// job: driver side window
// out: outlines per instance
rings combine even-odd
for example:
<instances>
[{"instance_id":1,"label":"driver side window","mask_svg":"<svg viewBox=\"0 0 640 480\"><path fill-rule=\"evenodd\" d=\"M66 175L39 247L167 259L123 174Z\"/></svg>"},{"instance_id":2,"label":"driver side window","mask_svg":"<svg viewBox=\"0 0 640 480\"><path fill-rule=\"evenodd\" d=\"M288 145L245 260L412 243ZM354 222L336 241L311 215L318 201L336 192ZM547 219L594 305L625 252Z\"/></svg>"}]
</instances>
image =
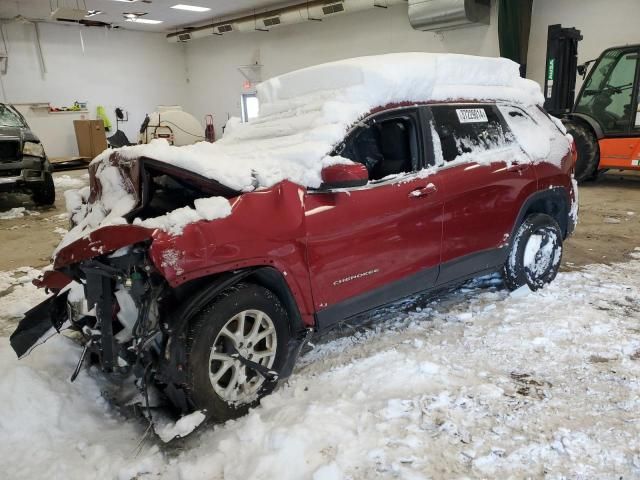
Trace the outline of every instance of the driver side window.
<instances>
[{"instance_id":1,"label":"driver side window","mask_svg":"<svg viewBox=\"0 0 640 480\"><path fill-rule=\"evenodd\" d=\"M342 156L366 166L371 181L381 180L387 177L416 170L418 165L418 145L415 118L411 115L390 117L386 116L372 119L356 130L346 142Z\"/></svg>"}]
</instances>

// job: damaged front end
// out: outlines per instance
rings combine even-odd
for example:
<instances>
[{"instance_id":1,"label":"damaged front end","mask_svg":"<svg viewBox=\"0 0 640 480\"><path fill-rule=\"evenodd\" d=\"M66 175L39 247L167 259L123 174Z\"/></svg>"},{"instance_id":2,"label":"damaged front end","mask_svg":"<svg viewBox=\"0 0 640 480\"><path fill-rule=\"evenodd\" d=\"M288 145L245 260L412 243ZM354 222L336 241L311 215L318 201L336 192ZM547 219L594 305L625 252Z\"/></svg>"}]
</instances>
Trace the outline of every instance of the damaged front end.
<instances>
[{"instance_id":1,"label":"damaged front end","mask_svg":"<svg viewBox=\"0 0 640 480\"><path fill-rule=\"evenodd\" d=\"M53 270L45 272L34 284L50 293L49 298L27 312L9 339L14 350L20 359L56 332L70 329L84 347L76 369L70 377L74 380L85 361L99 365L103 372L118 378L133 376L144 397L148 399L147 388L151 383L160 388L182 414L192 410L184 390L183 366L184 362L183 343L176 338L184 333L171 330L171 325L183 327L184 323L171 320L178 314L171 310L184 299L176 297L176 289L170 287L165 277L167 269L155 264L148 253L155 238L167 235L158 229L139 225L147 219L153 218L179 208L192 206L195 199L217 195L229 198L239 193L213 180L205 178L183 169L145 158L126 159L115 151L111 156L90 166L90 187L66 196L72 228L54 254Z\"/></svg>"},{"instance_id":2,"label":"damaged front end","mask_svg":"<svg viewBox=\"0 0 640 480\"><path fill-rule=\"evenodd\" d=\"M10 339L12 346L19 357L25 356L35 347L57 331L70 330L83 347L76 369L70 376L73 382L85 361L98 365L104 373L119 379L132 377L141 393L140 399L148 399L148 389L151 384L161 389L181 414L190 411L191 407L183 390L184 383L180 369L185 355L180 351L181 342L170 342L174 333L171 329L170 313L174 293L148 256L148 248L152 240L153 230L131 225L122 225L103 228L61 250L56 258L56 270L47 272L33 283L50 291L51 297L27 312ZM65 263L73 257L74 263Z\"/></svg>"}]
</instances>

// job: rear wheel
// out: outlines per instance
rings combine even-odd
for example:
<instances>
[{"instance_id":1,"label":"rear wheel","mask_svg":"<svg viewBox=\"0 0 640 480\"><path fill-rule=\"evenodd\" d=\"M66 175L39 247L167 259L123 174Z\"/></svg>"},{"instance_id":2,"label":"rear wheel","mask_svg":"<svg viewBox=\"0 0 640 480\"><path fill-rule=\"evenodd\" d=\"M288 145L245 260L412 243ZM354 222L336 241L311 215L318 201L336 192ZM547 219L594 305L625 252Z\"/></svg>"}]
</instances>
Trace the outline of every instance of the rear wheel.
<instances>
[{"instance_id":1,"label":"rear wheel","mask_svg":"<svg viewBox=\"0 0 640 480\"><path fill-rule=\"evenodd\" d=\"M562 255L562 232L557 222L551 216L544 214L532 214L525 219L518 229L512 242L507 260L503 270L503 275L506 286L510 289L514 290L527 284L531 290L537 290L554 279L559 269Z\"/></svg>"},{"instance_id":2,"label":"rear wheel","mask_svg":"<svg viewBox=\"0 0 640 480\"><path fill-rule=\"evenodd\" d=\"M196 409L206 411L207 416L217 422L221 422L244 415L250 407L257 405L259 399L271 392L276 387L277 372L281 371L286 361L289 332L287 314L277 297L270 291L260 286L249 284L239 284L226 291L200 311L191 323L188 348L188 391Z\"/></svg>"},{"instance_id":3,"label":"rear wheel","mask_svg":"<svg viewBox=\"0 0 640 480\"><path fill-rule=\"evenodd\" d=\"M567 130L573 137L576 145L577 155L575 177L578 182L582 182L593 179L597 176L600 152L598 142L596 137L592 130L583 124L571 121L565 121L564 124Z\"/></svg>"},{"instance_id":4,"label":"rear wheel","mask_svg":"<svg viewBox=\"0 0 640 480\"><path fill-rule=\"evenodd\" d=\"M32 197L34 202L38 205L45 205L47 206L55 204L55 187L53 179L52 174L48 172L44 172L44 182L33 189L33 193Z\"/></svg>"}]
</instances>

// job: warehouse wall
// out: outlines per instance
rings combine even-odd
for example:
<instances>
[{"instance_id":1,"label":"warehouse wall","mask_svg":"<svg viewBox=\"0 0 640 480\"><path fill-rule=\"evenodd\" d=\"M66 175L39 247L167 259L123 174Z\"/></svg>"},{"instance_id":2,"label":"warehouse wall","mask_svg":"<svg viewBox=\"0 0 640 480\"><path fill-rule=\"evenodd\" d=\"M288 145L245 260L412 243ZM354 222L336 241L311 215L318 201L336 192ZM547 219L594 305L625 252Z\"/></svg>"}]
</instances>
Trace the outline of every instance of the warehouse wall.
<instances>
[{"instance_id":1,"label":"warehouse wall","mask_svg":"<svg viewBox=\"0 0 640 480\"><path fill-rule=\"evenodd\" d=\"M47 73L42 74L34 41L34 29L32 25L9 23L3 26L8 45L9 57L7 74L1 77L3 88L0 92L6 101L14 103L31 102L48 102L57 106L71 105L76 100L89 102L90 117L95 118L96 105L104 105L115 128L114 107L119 106L129 111L129 121L121 125L130 139L135 140L137 131L146 113L154 111L158 104L183 104L186 96L185 81L185 59L182 45L168 44L163 34L159 34L48 24L40 24L42 50L45 58ZM49 156L78 155L72 120L81 116L73 114L50 115L43 111L36 111L23 104L19 109L26 114L32 127L42 139ZM84 45L84 52L81 43L81 32Z\"/></svg>"},{"instance_id":2,"label":"warehouse wall","mask_svg":"<svg viewBox=\"0 0 640 480\"><path fill-rule=\"evenodd\" d=\"M191 112L200 118L206 113L214 113L217 133L229 115L240 116L240 96L243 91L244 77L237 70L238 66L252 63L258 58L262 66L262 79L311 65L350 57L381 53L407 51L452 52L494 56L498 55L497 20L493 8L490 26L479 26L438 34L413 30L409 24L406 5L399 5L386 9L376 8L359 13L341 15L319 22L310 22L273 29L269 32L236 33L195 40L187 44L188 91L189 97L187 104Z\"/></svg>"},{"instance_id":3,"label":"warehouse wall","mask_svg":"<svg viewBox=\"0 0 640 480\"><path fill-rule=\"evenodd\" d=\"M548 25L555 24L561 24L565 27L574 27L580 30L584 38L578 45L579 63L596 58L606 48L613 46L635 43L640 43L640 31L638 27L638 22L640 18L640 0L597 1L593 0L534 0L533 7L528 58L528 77L543 84L545 71L547 32ZM581 81L579 77L577 87L581 86Z\"/></svg>"}]
</instances>

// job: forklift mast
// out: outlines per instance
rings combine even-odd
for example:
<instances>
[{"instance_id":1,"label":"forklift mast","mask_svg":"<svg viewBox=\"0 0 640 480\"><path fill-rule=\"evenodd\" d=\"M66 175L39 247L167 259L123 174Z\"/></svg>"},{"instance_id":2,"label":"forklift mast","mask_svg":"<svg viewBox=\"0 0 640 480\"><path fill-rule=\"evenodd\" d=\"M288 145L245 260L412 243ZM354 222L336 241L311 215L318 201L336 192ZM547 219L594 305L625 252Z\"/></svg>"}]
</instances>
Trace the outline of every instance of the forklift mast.
<instances>
[{"instance_id":1,"label":"forklift mast","mask_svg":"<svg viewBox=\"0 0 640 480\"><path fill-rule=\"evenodd\" d=\"M546 69L544 93L545 99L544 107L546 111L555 116L559 116L571 112L574 104L577 69L577 56L578 42L583 39L580 30L573 28L564 28L559 24L548 26Z\"/></svg>"}]
</instances>

